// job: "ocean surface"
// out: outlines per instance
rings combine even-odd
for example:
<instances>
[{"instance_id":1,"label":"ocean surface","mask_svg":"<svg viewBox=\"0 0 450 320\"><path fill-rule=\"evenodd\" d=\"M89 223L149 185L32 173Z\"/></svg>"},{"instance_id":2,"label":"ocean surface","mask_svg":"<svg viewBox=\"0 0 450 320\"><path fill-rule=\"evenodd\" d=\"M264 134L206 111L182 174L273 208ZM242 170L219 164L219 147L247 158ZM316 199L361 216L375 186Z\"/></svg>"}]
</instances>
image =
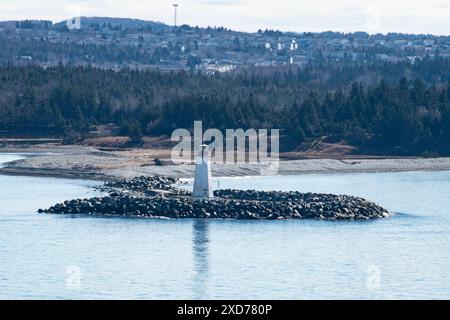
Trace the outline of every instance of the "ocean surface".
<instances>
[{"instance_id":1,"label":"ocean surface","mask_svg":"<svg viewBox=\"0 0 450 320\"><path fill-rule=\"evenodd\" d=\"M102 218L48 215L37 214L36 210L67 199L95 196L97 192L91 188L96 182L47 178L0 176L0 299L277 299L450 299L450 172L413 172L409 173L390 173L315 175L245 178L221 178L216 183L222 188L272 190L293 190L347 194L365 197L378 203L395 213L391 218L369 222L275 221L177 220ZM0 162L12 161L19 156L0 154Z\"/></svg>"}]
</instances>

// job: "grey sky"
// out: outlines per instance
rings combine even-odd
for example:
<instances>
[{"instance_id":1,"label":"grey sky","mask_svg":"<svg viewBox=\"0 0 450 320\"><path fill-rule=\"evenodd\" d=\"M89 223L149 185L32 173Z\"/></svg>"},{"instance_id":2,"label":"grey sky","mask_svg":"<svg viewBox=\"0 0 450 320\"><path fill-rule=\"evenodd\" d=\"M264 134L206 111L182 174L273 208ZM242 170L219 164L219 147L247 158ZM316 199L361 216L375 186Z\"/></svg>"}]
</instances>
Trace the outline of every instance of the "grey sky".
<instances>
[{"instance_id":1,"label":"grey sky","mask_svg":"<svg viewBox=\"0 0 450 320\"><path fill-rule=\"evenodd\" d=\"M58 21L74 15L126 17L160 21L173 25L173 9L171 4L175 2L179 3L179 23L203 26L225 26L236 30L255 31L260 28L270 28L288 31L366 31L373 33L381 32L385 33L389 32L450 34L450 0L392 0L388 1L370 0L245 0L105 0L0 0L0 20L33 19L47 19Z\"/></svg>"}]
</instances>

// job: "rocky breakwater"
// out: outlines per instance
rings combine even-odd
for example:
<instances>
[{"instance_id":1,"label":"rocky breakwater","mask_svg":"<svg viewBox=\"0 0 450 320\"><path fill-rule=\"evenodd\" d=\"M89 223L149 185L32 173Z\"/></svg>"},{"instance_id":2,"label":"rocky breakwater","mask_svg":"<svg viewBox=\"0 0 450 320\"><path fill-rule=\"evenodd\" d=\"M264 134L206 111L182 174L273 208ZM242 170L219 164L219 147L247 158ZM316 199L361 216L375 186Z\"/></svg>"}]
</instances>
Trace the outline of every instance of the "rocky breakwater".
<instances>
[{"instance_id":1,"label":"rocky breakwater","mask_svg":"<svg viewBox=\"0 0 450 320\"><path fill-rule=\"evenodd\" d=\"M280 212L282 217L303 219L301 218L328 220L367 220L388 217L389 215L388 211L382 207L365 199L357 197L342 195L290 192L269 192L249 190L219 190L214 194L222 199L227 199L235 201L242 201L245 203L258 203L268 207L276 212Z\"/></svg>"},{"instance_id":2,"label":"rocky breakwater","mask_svg":"<svg viewBox=\"0 0 450 320\"><path fill-rule=\"evenodd\" d=\"M102 192L108 192L110 195L115 197L121 195L132 195L148 197L166 194L167 195L187 195L191 193L177 187L181 184L180 180L178 178L157 176L147 177L141 176L130 179L114 181L108 182L101 186L97 187L98 190Z\"/></svg>"},{"instance_id":3,"label":"rocky breakwater","mask_svg":"<svg viewBox=\"0 0 450 320\"><path fill-rule=\"evenodd\" d=\"M241 219L265 219L269 220L282 219L356 220L366 220L387 217L389 213L384 208L361 198L338 195L291 192L270 192L231 190L220 190L215 192L215 198L210 200L200 200L194 201L187 192L174 187L179 181L175 179L162 177L154 177L150 178L141 177L133 179L106 184L102 190L109 192L109 196L71 200L38 212L56 214L80 214L113 216L183 218L218 218Z\"/></svg>"}]
</instances>

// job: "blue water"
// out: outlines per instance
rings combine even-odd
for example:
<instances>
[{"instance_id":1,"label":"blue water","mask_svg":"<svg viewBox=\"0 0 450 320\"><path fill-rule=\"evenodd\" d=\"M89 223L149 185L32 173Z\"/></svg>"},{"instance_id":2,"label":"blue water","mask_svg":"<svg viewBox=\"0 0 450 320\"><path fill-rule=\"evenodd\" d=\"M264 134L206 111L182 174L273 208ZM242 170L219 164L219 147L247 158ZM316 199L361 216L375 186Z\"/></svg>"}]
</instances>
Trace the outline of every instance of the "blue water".
<instances>
[{"instance_id":1,"label":"blue water","mask_svg":"<svg viewBox=\"0 0 450 320\"><path fill-rule=\"evenodd\" d=\"M450 298L450 172L417 172L409 173L323 175L220 179L220 187L289 190L341 193L363 196L377 202L395 213L391 218L368 222L275 221L189 220L151 220L38 215L35 210L66 199L94 196L93 182L47 178L0 176L0 298L13 299L109 299L216 299L395 299L406 298L439 299ZM0 162L14 159L0 155Z\"/></svg>"}]
</instances>

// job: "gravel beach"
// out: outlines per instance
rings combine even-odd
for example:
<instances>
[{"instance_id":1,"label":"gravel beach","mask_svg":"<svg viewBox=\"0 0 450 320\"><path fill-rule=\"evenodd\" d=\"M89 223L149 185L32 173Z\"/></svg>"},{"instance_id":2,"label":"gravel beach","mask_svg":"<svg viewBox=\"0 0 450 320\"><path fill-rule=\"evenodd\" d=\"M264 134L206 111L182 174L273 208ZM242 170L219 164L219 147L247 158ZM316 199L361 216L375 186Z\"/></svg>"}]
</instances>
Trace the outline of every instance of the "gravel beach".
<instances>
[{"instance_id":1,"label":"gravel beach","mask_svg":"<svg viewBox=\"0 0 450 320\"><path fill-rule=\"evenodd\" d=\"M161 166L155 165L155 158L159 158L162 154L167 155L167 150L149 149L133 149L111 150L85 146L65 146L47 144L43 145L20 147L0 147L0 153L19 153L27 155L25 158L5 164L0 170L0 174L44 176L105 180L112 180L120 178L130 178L143 175L148 176L152 175L169 176L181 178L192 178L194 174L194 165L177 165L169 164ZM280 161L278 166L264 166L252 164L213 164L213 176L239 176L278 175L289 175L319 173L356 173L381 172L432 171L445 171L450 170L450 158L391 158L369 159L360 158L356 159L311 159Z\"/></svg>"}]
</instances>

